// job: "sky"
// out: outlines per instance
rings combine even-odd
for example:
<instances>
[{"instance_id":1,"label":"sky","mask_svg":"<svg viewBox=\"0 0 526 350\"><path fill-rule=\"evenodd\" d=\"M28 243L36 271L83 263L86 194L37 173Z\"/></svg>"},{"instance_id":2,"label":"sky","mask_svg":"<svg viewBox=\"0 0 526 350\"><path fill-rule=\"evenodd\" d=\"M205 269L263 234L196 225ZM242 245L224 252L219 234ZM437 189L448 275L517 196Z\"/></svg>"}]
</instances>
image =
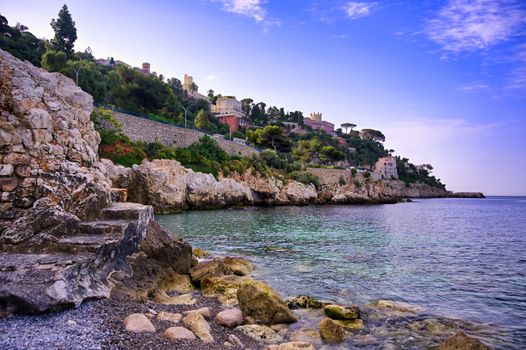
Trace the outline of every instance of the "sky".
<instances>
[{"instance_id":1,"label":"sky","mask_svg":"<svg viewBox=\"0 0 526 350\"><path fill-rule=\"evenodd\" d=\"M184 73L192 75L202 94L209 90L241 99L246 97L291 111L300 110L307 116L313 112L323 112L323 118L338 125L347 122L358 124L357 129L376 128L386 135L385 146L416 164L429 163L435 167L433 173L453 191L481 191L488 195L526 195L526 0L472 0L430 1L388 0L365 1L327 0L188 0L142 1L126 0L100 1L66 0L79 34L74 48L82 52L89 46L97 58L114 57L135 66L149 61L152 70L167 77L183 78ZM0 12L13 25L19 21L38 37L53 38L50 20L56 17L65 0L0 0Z\"/></svg>"}]
</instances>

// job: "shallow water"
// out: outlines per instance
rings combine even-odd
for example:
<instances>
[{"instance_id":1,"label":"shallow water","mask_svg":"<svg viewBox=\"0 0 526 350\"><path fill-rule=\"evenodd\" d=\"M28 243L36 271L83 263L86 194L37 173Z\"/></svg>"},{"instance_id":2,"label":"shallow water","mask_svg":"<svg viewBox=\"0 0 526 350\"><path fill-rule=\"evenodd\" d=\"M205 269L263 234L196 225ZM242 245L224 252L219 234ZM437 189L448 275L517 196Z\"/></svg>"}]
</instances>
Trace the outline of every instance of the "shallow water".
<instances>
[{"instance_id":1,"label":"shallow water","mask_svg":"<svg viewBox=\"0 0 526 350\"><path fill-rule=\"evenodd\" d=\"M166 228L178 233L192 244L216 253L246 256L258 266L257 276L265 280L284 295L306 294L339 302L364 304L377 299L393 299L424 307L429 315L457 318L499 328L482 337L497 349L522 349L526 347L526 199L518 197L491 197L484 200L474 199L429 199L393 205L363 206L325 206L258 208L189 212L157 217Z\"/></svg>"}]
</instances>

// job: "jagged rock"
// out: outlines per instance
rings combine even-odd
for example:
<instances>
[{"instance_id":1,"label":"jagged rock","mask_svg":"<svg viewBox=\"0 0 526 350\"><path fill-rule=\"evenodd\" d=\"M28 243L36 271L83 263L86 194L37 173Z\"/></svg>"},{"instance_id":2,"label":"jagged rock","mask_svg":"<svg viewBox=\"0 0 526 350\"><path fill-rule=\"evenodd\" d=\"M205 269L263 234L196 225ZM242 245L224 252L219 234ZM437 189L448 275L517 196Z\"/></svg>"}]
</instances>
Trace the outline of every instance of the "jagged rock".
<instances>
[{"instance_id":1,"label":"jagged rock","mask_svg":"<svg viewBox=\"0 0 526 350\"><path fill-rule=\"evenodd\" d=\"M193 248L192 253L195 257L203 259L209 256L209 253L203 249L201 248Z\"/></svg>"},{"instance_id":2,"label":"jagged rock","mask_svg":"<svg viewBox=\"0 0 526 350\"><path fill-rule=\"evenodd\" d=\"M201 262L196 266L190 269L190 274L192 281L198 285L200 285L203 278L208 277L214 277L226 275L231 275L233 271L220 260L212 260L208 261Z\"/></svg>"},{"instance_id":3,"label":"jagged rock","mask_svg":"<svg viewBox=\"0 0 526 350\"><path fill-rule=\"evenodd\" d=\"M126 317L124 321L125 326L126 330L131 332L138 333L155 333L156 329L148 318L144 314L136 313L137 314L132 314Z\"/></svg>"},{"instance_id":4,"label":"jagged rock","mask_svg":"<svg viewBox=\"0 0 526 350\"><path fill-rule=\"evenodd\" d=\"M174 274L167 285L167 289L174 292L181 293L190 293L195 290L194 289L189 275L185 274Z\"/></svg>"},{"instance_id":5,"label":"jagged rock","mask_svg":"<svg viewBox=\"0 0 526 350\"><path fill-rule=\"evenodd\" d=\"M486 345L479 340L468 336L464 333L460 331L453 336L449 338L442 342L438 348L438 350L491 350L491 348Z\"/></svg>"},{"instance_id":6,"label":"jagged rock","mask_svg":"<svg viewBox=\"0 0 526 350\"><path fill-rule=\"evenodd\" d=\"M224 310L218 313L215 318L215 322L221 325L229 328L233 328L238 326L242 324L243 322L243 315L241 311L237 308L234 308L230 309Z\"/></svg>"},{"instance_id":7,"label":"jagged rock","mask_svg":"<svg viewBox=\"0 0 526 350\"><path fill-rule=\"evenodd\" d=\"M154 297L154 301L161 304L170 305L193 305L198 301L194 298L193 298L192 294L184 294L176 296L169 296L166 292L161 290L156 293Z\"/></svg>"},{"instance_id":8,"label":"jagged rock","mask_svg":"<svg viewBox=\"0 0 526 350\"><path fill-rule=\"evenodd\" d=\"M249 316L264 324L291 323L298 321L292 313L287 307L283 301L275 291L270 286L263 282L259 281L251 280L239 287L237 294L241 311L245 317Z\"/></svg>"},{"instance_id":9,"label":"jagged rock","mask_svg":"<svg viewBox=\"0 0 526 350\"><path fill-rule=\"evenodd\" d=\"M223 305L232 306L237 305L238 303L237 293L240 286L252 280L249 277L233 275L225 275L227 276L204 277L201 282L201 288L203 295L216 297Z\"/></svg>"},{"instance_id":10,"label":"jagged rock","mask_svg":"<svg viewBox=\"0 0 526 350\"><path fill-rule=\"evenodd\" d=\"M254 270L254 265L245 259L240 257L226 257L223 259L223 263L236 275L241 276L247 276L251 273L250 272Z\"/></svg>"},{"instance_id":11,"label":"jagged rock","mask_svg":"<svg viewBox=\"0 0 526 350\"><path fill-rule=\"evenodd\" d=\"M324 312L326 316L332 319L341 320L354 320L360 318L360 311L357 305L353 305L348 307L332 304L324 306Z\"/></svg>"},{"instance_id":12,"label":"jagged rock","mask_svg":"<svg viewBox=\"0 0 526 350\"><path fill-rule=\"evenodd\" d=\"M281 192L286 199L284 200L285 204L303 205L311 203L315 203L318 197L318 194L314 185L310 184L308 185L295 181L290 181L282 188Z\"/></svg>"},{"instance_id":13,"label":"jagged rock","mask_svg":"<svg viewBox=\"0 0 526 350\"><path fill-rule=\"evenodd\" d=\"M296 342L281 343L283 344L275 345L270 345L265 348L265 350L315 350L315 348L313 345L306 342L302 342L294 341Z\"/></svg>"},{"instance_id":14,"label":"jagged rock","mask_svg":"<svg viewBox=\"0 0 526 350\"><path fill-rule=\"evenodd\" d=\"M129 176L129 187L135 190L130 192L130 200L145 203L151 203L159 213L175 212L180 210L189 208L200 209L219 208L253 203L252 194L248 186L230 179L217 180L210 174L197 173L183 167L176 160L154 160L150 162L146 161L133 167Z\"/></svg>"},{"instance_id":15,"label":"jagged rock","mask_svg":"<svg viewBox=\"0 0 526 350\"><path fill-rule=\"evenodd\" d=\"M158 313L156 317L158 321L166 321L174 323L178 323L181 320L182 316L181 314L177 313L173 313L162 311Z\"/></svg>"},{"instance_id":16,"label":"jagged rock","mask_svg":"<svg viewBox=\"0 0 526 350\"><path fill-rule=\"evenodd\" d=\"M309 296L305 295L299 295L301 296L287 298L285 301L289 309L307 309L305 308L319 309L323 308L323 307L328 304L325 302L319 301Z\"/></svg>"},{"instance_id":17,"label":"jagged rock","mask_svg":"<svg viewBox=\"0 0 526 350\"><path fill-rule=\"evenodd\" d=\"M266 326L260 325L251 324L249 325L245 325L236 327L235 330L240 331L254 339L260 342L267 344L274 344L279 343L283 341L283 337L277 334L270 328Z\"/></svg>"},{"instance_id":18,"label":"jagged rock","mask_svg":"<svg viewBox=\"0 0 526 350\"><path fill-rule=\"evenodd\" d=\"M343 327L333 320L329 318L324 318L319 325L321 338L328 343L332 344L337 343L341 343L344 339L345 335L345 331Z\"/></svg>"},{"instance_id":19,"label":"jagged rock","mask_svg":"<svg viewBox=\"0 0 526 350\"><path fill-rule=\"evenodd\" d=\"M12 215L2 215L4 220L0 221L0 242L3 231L12 224L4 219L19 219L39 198L48 197L67 212L82 220L96 218L101 209L110 205L109 183L98 167L97 151L100 139L90 120L90 114L93 109L92 98L75 85L72 80L58 73L49 73L32 65L28 62L23 62L0 49L0 109L2 113L0 117L0 147L2 151L2 177L0 181L2 191L11 193ZM48 107L52 102L54 109Z\"/></svg>"},{"instance_id":20,"label":"jagged rock","mask_svg":"<svg viewBox=\"0 0 526 350\"><path fill-rule=\"evenodd\" d=\"M183 327L171 327L167 329L164 331L163 336L171 340L186 339L191 340L195 340L196 338L193 332Z\"/></svg>"},{"instance_id":21,"label":"jagged rock","mask_svg":"<svg viewBox=\"0 0 526 350\"><path fill-rule=\"evenodd\" d=\"M209 343L214 342L214 339L210 332L210 326L203 316L197 312L191 312L183 318L183 324L188 328L194 332L204 343Z\"/></svg>"}]
</instances>

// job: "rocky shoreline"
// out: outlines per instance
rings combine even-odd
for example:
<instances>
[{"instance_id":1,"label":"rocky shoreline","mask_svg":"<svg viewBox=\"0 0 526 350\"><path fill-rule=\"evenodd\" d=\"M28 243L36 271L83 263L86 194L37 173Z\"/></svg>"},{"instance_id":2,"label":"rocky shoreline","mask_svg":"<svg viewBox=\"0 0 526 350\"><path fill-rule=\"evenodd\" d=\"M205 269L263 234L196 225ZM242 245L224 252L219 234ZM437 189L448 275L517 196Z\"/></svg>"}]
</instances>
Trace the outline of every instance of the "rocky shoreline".
<instances>
[{"instance_id":1,"label":"rocky shoreline","mask_svg":"<svg viewBox=\"0 0 526 350\"><path fill-rule=\"evenodd\" d=\"M241 175L216 180L212 175L195 172L184 167L176 160L159 160L147 161L129 168L113 164L110 160L101 159L101 169L111 181L113 187L121 188L127 191L127 200L153 206L156 214L167 214L186 210L215 209L233 207L326 204L394 204L409 198L484 198L483 193L456 193L418 183L407 186L404 182L397 180L379 180L373 181L360 174L352 175L350 171L330 169L316 169L320 174L320 187L316 188L313 184L304 184L297 181L274 177L266 178L248 171ZM333 176L323 176L323 172L328 173ZM334 175L330 172L336 172L336 181Z\"/></svg>"}]
</instances>

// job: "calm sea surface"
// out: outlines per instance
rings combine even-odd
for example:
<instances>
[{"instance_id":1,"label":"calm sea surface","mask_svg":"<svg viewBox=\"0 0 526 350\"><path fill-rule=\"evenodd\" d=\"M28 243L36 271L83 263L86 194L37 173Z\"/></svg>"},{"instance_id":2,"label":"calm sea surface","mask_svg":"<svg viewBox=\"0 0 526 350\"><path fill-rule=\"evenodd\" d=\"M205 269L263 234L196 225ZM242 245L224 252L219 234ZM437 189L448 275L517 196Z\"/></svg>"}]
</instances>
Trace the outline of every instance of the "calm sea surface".
<instances>
[{"instance_id":1,"label":"calm sea surface","mask_svg":"<svg viewBox=\"0 0 526 350\"><path fill-rule=\"evenodd\" d=\"M192 212L157 217L166 228L178 233L192 244L215 253L246 256L258 266L257 276L265 280L285 296L304 294L339 302L364 304L377 299L393 299L424 307L429 314L457 318L498 327L503 333L489 340L494 347L504 349L526 349L526 197L491 197L484 200L474 199L430 199L392 205L364 206L325 206L258 208Z\"/></svg>"}]
</instances>

